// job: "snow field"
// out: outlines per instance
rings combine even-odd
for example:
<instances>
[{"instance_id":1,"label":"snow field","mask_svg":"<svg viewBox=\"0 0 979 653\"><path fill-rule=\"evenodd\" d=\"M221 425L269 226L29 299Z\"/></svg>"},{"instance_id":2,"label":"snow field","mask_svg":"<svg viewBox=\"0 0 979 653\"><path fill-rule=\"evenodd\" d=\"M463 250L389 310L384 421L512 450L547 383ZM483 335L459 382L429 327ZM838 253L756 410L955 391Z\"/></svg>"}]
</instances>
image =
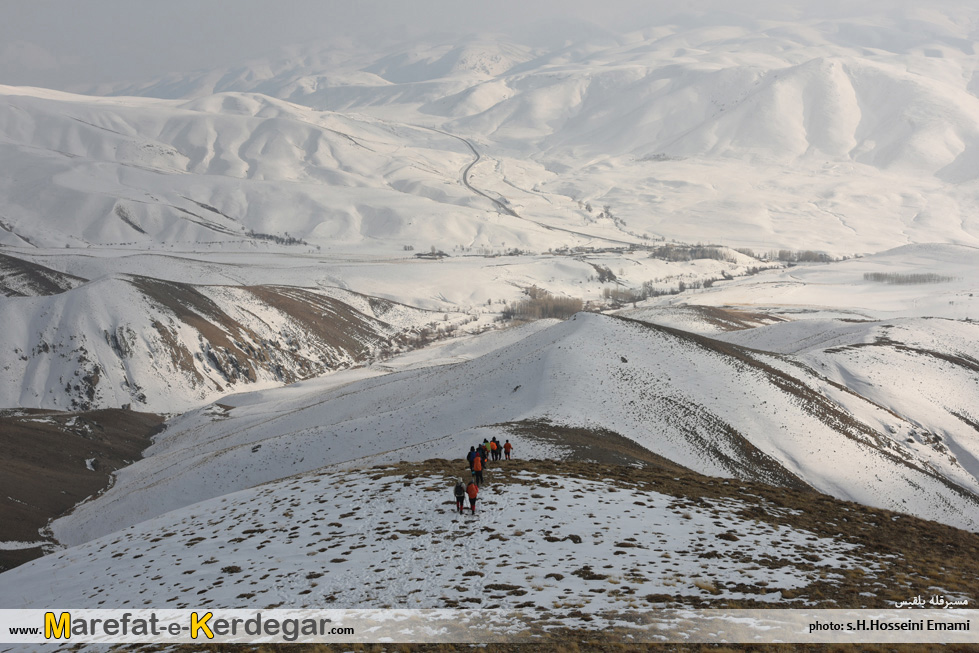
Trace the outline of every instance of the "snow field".
<instances>
[{"instance_id":1,"label":"snow field","mask_svg":"<svg viewBox=\"0 0 979 653\"><path fill-rule=\"evenodd\" d=\"M688 501L614 480L596 481L507 469L506 461L489 466L474 515L456 515L450 475L399 465L354 471L310 472L187 507L28 564L5 574L0 607L26 607L56 604L111 608L160 606L216 608L247 607L541 607L559 618L571 612L649 607L649 595L786 602L779 593L849 569L861 569L871 578L885 569L879 561L850 544L738 516L738 511L753 504L751 498Z\"/></svg>"},{"instance_id":2,"label":"snow field","mask_svg":"<svg viewBox=\"0 0 979 653\"><path fill-rule=\"evenodd\" d=\"M907 317L941 317L958 320L979 320L979 295L975 282L975 270L979 268L979 248L973 246L920 244L906 246L866 256L828 264L805 264L717 284L711 288L675 297L662 297L649 300L643 305L650 307L691 304L710 306L723 306L769 312L776 316L796 320L825 318L888 319ZM900 275L934 275L947 280L937 283L884 283L866 279L867 274Z\"/></svg>"},{"instance_id":3,"label":"snow field","mask_svg":"<svg viewBox=\"0 0 979 653\"><path fill-rule=\"evenodd\" d=\"M0 405L66 407L86 396L77 379L90 376L97 405L123 405L144 393L155 411L183 411L140 462L118 474L116 486L51 527L72 548L4 575L0 605L168 606L543 607L576 626L574 611L646 607L671 597L787 602L794 589L856 569L878 580L887 564L845 543L740 517L753 498L684 502L643 487L491 470L478 517L452 515L449 473L341 469L460 453L484 437L506 437L506 423L540 421L613 431L696 471L782 482L793 478L835 496L979 530L979 456L975 335L978 211L974 9L959 7L962 19L948 20L937 8L906 23L891 16L722 24L726 17L697 17L618 38L534 49L493 40L429 44L389 53L299 52L292 59L131 89L180 99L101 98L0 86L0 225L5 251L93 281L54 297L0 300L1 365L9 378ZM278 339L303 357L352 366L354 353L304 337L302 325L239 287L262 283L317 288L398 330L438 325L481 328L532 284L564 296L597 299L607 286L591 279L597 263L613 269L627 288L742 274L754 261L668 263L635 253L547 256L553 248L672 240L774 249L783 247L851 254L906 247L831 265L802 265L651 302L631 316L716 335L723 328L683 304L743 308L795 320L722 337L723 342L765 350L751 353L593 315L437 348L277 390L283 375L260 375L246 396L198 359L199 384L175 380L175 346L158 338L152 320L172 325L173 341L195 347L203 336L112 276L127 273L195 284L238 325L251 325L247 345ZM948 276L941 284L892 285L864 278L879 273ZM562 460L574 450L519 441L518 456ZM414 259L432 246L453 255L439 262ZM365 348L393 331L378 323ZM121 355L113 336L144 356ZM489 258L514 247L537 254ZM868 326L834 318L887 319ZM616 219L597 214L607 203Z\"/></svg>"}]
</instances>

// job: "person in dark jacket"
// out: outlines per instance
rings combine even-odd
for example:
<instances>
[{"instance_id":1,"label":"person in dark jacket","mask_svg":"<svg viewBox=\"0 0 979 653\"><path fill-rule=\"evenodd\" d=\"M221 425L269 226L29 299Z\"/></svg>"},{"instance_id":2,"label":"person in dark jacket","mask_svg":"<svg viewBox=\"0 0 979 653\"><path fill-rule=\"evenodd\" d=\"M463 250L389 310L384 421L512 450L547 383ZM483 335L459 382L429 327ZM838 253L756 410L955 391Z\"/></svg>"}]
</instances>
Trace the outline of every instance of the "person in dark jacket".
<instances>
[{"instance_id":1,"label":"person in dark jacket","mask_svg":"<svg viewBox=\"0 0 979 653\"><path fill-rule=\"evenodd\" d=\"M460 514L462 514L464 509L464 502L467 494L465 485L463 483L462 479L458 479L454 489L454 495L456 500L456 504Z\"/></svg>"},{"instance_id":2,"label":"person in dark jacket","mask_svg":"<svg viewBox=\"0 0 979 653\"><path fill-rule=\"evenodd\" d=\"M473 461L478 455L474 446L472 446L468 455L467 454L467 459L471 473L473 470Z\"/></svg>"}]
</instances>

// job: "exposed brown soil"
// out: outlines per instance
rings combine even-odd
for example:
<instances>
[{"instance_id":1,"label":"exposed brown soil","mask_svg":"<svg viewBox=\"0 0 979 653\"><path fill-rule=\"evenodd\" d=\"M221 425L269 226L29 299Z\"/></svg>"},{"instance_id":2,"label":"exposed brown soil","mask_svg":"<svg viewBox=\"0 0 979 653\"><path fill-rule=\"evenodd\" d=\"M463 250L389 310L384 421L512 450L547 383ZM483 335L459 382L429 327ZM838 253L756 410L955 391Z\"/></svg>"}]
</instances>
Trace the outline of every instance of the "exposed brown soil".
<instances>
[{"instance_id":1,"label":"exposed brown soil","mask_svg":"<svg viewBox=\"0 0 979 653\"><path fill-rule=\"evenodd\" d=\"M0 253L0 296L42 296L58 294L86 282L83 278L59 272L38 264Z\"/></svg>"},{"instance_id":2,"label":"exposed brown soil","mask_svg":"<svg viewBox=\"0 0 979 653\"><path fill-rule=\"evenodd\" d=\"M688 472L688 469L643 447L636 442L617 433L603 429L591 429L554 424L543 420L525 421L495 425L504 428L518 438L530 438L539 441L569 448L568 454L563 460L574 462L593 462L616 465L638 466L659 469L668 472Z\"/></svg>"},{"instance_id":3,"label":"exposed brown soil","mask_svg":"<svg viewBox=\"0 0 979 653\"><path fill-rule=\"evenodd\" d=\"M644 487L675 497L679 505L695 506L704 498L748 499L745 517L774 524L786 524L812 532L816 536L841 538L879 556L890 556L888 578L876 577L871 597L866 576L851 573L830 583L815 583L798 592L807 608L890 608L894 602L936 587L968 597L971 606L979 595L979 535L936 523L843 501L815 493L700 475L663 459L648 458L646 468L569 459L558 461L518 460L491 462L487 474L487 491L495 484L535 483L511 473L526 470L539 475L564 474L574 478L604 481L623 488ZM477 650L487 653L586 653L746 651L765 653L800 651L818 653L867 651L872 652L915 653L927 651L960 652L979 651L979 646L954 644L836 644L814 645L792 644L665 644L627 643L625 630L575 630L558 628L540 632L543 641L533 644L338 644L145 646L121 647L113 650L162 651L210 651L268 653L284 651L295 653L448 653ZM382 465L373 468L378 477L394 475L410 479L434 473L457 474L461 462L434 458L425 462ZM650 604L651 609L658 607L736 608L772 608L771 603L726 599L692 602L689 596L682 601ZM636 460L647 459L647 455L611 438L608 456ZM522 434L529 434L530 424L521 424ZM601 445L590 454L601 453ZM803 607L796 603L784 607Z\"/></svg>"},{"instance_id":4,"label":"exposed brown soil","mask_svg":"<svg viewBox=\"0 0 979 653\"><path fill-rule=\"evenodd\" d=\"M368 352L365 343L379 342L385 339L383 332L385 325L372 316L365 315L341 301L301 288L278 286L251 286L246 289L264 302L287 314L303 326L306 331L316 334L326 345L349 353L357 359L362 360Z\"/></svg>"},{"instance_id":5,"label":"exposed brown soil","mask_svg":"<svg viewBox=\"0 0 979 653\"><path fill-rule=\"evenodd\" d=\"M621 464L669 470L687 470L666 458L652 452L630 439L617 433L604 429L589 429L553 424L543 420L528 420L516 423L500 424L514 434L572 448L565 460ZM761 451L730 425L716 420L715 429L726 433L732 442L736 442L749 462L747 465L725 456L723 458L732 474L742 477L752 477L770 484L802 490L810 489L809 485L783 467L773 458ZM714 456L722 457L721 453L714 451ZM687 408L697 406L688 403ZM704 443L705 449L711 445Z\"/></svg>"},{"instance_id":6,"label":"exposed brown soil","mask_svg":"<svg viewBox=\"0 0 979 653\"><path fill-rule=\"evenodd\" d=\"M761 312L730 308L700 305L688 307L697 312L708 324L725 331L741 330L785 321L785 319L777 316Z\"/></svg>"},{"instance_id":7,"label":"exposed brown soil","mask_svg":"<svg viewBox=\"0 0 979 653\"><path fill-rule=\"evenodd\" d=\"M117 409L107 409L78 413L32 410L6 411L0 414L0 448L4 456L3 472L0 476L0 541L37 542L42 540L39 530L51 519L62 515L78 503L110 486L113 472L140 458L142 452L151 442L151 436L160 430L163 420L162 416ZM0 573L44 554L43 546L28 549L0 550Z\"/></svg>"},{"instance_id":8,"label":"exposed brown soil","mask_svg":"<svg viewBox=\"0 0 979 653\"><path fill-rule=\"evenodd\" d=\"M286 384L332 370L349 361L363 361L371 352L372 346L392 346L395 330L381 320L361 313L343 302L300 288L281 286L252 286L244 288L258 299L292 319L297 326L296 335L303 334L315 354L310 359L293 344L276 340L266 340L227 314L213 301L192 285L136 276L132 282L141 292L173 313L178 321L189 325L201 333L205 342L204 353L207 365L214 367L228 384L254 381L262 368L272 371ZM193 385L210 383L196 370L193 353L178 338L172 325L154 322L154 327L168 347L174 368L186 374ZM283 339L290 337L283 332Z\"/></svg>"}]
</instances>

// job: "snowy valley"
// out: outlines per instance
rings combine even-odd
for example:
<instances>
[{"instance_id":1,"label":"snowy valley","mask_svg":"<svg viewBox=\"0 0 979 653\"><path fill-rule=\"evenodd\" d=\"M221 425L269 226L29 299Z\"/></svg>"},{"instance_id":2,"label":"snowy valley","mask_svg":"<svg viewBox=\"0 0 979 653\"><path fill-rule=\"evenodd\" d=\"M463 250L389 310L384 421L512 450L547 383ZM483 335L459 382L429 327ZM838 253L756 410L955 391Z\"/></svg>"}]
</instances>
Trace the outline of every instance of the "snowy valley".
<instances>
[{"instance_id":1,"label":"snowy valley","mask_svg":"<svg viewBox=\"0 0 979 653\"><path fill-rule=\"evenodd\" d=\"M0 421L14 472L0 479L1 552L0 607L496 607L538 610L538 627L589 629L590 616L660 606L881 607L924 591L979 602L975 557L979 547L979 90L979 12L960 10L790 20L680 14L629 34L598 32L558 45L490 36L422 40L378 50L310 44L237 67L66 91L0 85ZM516 460L491 465L476 515L455 515L451 492L469 447L492 437L515 442ZM47 479L77 487L58 502L37 490ZM32 440L45 443L45 461L30 456Z\"/></svg>"}]
</instances>

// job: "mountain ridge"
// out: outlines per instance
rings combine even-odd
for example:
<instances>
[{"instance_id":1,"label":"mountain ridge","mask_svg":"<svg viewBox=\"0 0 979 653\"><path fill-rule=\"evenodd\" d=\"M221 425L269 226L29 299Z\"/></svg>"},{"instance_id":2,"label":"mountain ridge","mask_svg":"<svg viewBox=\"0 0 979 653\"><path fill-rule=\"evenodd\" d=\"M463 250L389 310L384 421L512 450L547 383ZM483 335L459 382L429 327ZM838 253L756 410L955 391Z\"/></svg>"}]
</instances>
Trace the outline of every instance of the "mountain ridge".
<instances>
[{"instance_id":1,"label":"mountain ridge","mask_svg":"<svg viewBox=\"0 0 979 653\"><path fill-rule=\"evenodd\" d=\"M736 356L723 353L731 344L702 340L707 347L658 327L600 315L580 315L462 363L399 372L322 390L318 382L295 388L286 404L262 394L223 400L221 411L213 407L188 413L172 423L143 460L120 473L115 487L92 505L85 505L53 525L59 540L76 544L166 511L294 473L330 465L342 467L429 457L432 448L458 450L460 458L472 443L490 436L507 437L506 429L496 425L540 418L558 426L608 430L630 439L651 452L700 473L796 485L799 480L823 493L923 516L975 530L979 481L951 456L922 441L916 425L842 386L783 356L735 348Z\"/></svg>"},{"instance_id":2,"label":"mountain ridge","mask_svg":"<svg viewBox=\"0 0 979 653\"><path fill-rule=\"evenodd\" d=\"M67 603L186 606L228 608L240 606L369 608L414 607L534 609L538 619L552 626L592 628L597 624L617 624L625 611L669 607L783 607L884 608L919 592L922 586L955 599L976 600L973 566L978 536L941 525L808 492L701 476L688 471L554 460L518 460L490 466L474 515L456 515L450 489L465 463L437 459L340 471L307 472L183 509L9 571L0 594L0 605L33 606L37 600L29 589L54 576L71 579L95 567L115 573L111 583L58 582L55 597ZM463 552L473 542L483 542L497 553L494 564ZM393 579L363 573L378 568L394 571ZM259 564L271 556L278 562L273 570ZM558 516L556 503L571 508Z\"/></svg>"}]
</instances>

